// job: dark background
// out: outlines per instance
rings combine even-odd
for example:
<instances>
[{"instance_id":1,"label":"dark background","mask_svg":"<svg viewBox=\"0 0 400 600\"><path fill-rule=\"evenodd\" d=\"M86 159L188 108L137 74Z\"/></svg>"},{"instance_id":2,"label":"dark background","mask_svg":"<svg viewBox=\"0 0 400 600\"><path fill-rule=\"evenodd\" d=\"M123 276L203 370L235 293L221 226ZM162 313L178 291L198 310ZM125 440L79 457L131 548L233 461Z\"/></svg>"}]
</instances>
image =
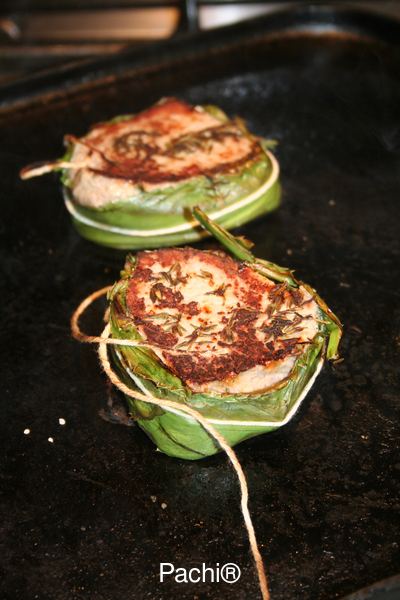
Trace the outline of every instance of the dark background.
<instances>
[{"instance_id":1,"label":"dark background","mask_svg":"<svg viewBox=\"0 0 400 600\"><path fill-rule=\"evenodd\" d=\"M295 0L1 0L0 5L0 85L30 73L88 59L113 55L127 48L148 46L151 41L178 37L185 33L211 29L301 6L309 6L310 2ZM331 5L369 11L375 15L388 15L400 21L400 0L313 0L312 5L318 8Z\"/></svg>"},{"instance_id":2,"label":"dark background","mask_svg":"<svg viewBox=\"0 0 400 600\"><path fill-rule=\"evenodd\" d=\"M22 183L17 172L28 163L63 155L63 134L83 135L92 123L141 109L169 94L194 103L216 103L230 115L240 114L254 133L277 140L283 195L280 209L235 231L255 241L254 254L296 270L296 277L314 286L344 323L343 362L333 371L326 365L293 421L279 431L247 441L235 448L249 484L250 508L273 599L332 600L400 572L399 539L400 452L399 447L399 177L400 69L398 25L349 12L304 10L235 27L217 35L203 34L158 46L146 55L129 52L107 62L24 81L3 91L0 115L2 342L1 349L0 600L66 599L244 599L261 597L240 509L237 478L224 454L190 463L157 453L151 441L128 418L123 397L109 385L92 348L72 340L68 321L79 302L93 291L117 280L125 253L87 243L73 229L61 199L60 185L55 174ZM237 584L178 584L171 578L160 584L159 562L190 568L235 562L243 570ZM82 321L86 332L100 333L105 302L99 301ZM218 247L212 240L197 247Z\"/></svg>"}]
</instances>

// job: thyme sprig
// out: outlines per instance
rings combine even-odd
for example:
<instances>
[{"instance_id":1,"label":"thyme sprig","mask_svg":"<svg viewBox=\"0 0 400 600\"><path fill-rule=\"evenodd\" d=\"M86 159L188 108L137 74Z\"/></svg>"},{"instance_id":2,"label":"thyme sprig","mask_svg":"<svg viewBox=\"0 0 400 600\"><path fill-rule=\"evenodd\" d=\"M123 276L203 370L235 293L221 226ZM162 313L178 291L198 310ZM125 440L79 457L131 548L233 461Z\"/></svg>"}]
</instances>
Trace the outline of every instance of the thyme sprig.
<instances>
[{"instance_id":1,"label":"thyme sprig","mask_svg":"<svg viewBox=\"0 0 400 600\"><path fill-rule=\"evenodd\" d=\"M131 131L117 138L114 142L114 148L117 153L121 155L125 155L129 153L135 153L137 158L142 160L147 158L156 152L158 148L155 144L151 144L152 138L158 137L161 133L156 131L150 132L142 130Z\"/></svg>"},{"instance_id":2,"label":"thyme sprig","mask_svg":"<svg viewBox=\"0 0 400 600\"><path fill-rule=\"evenodd\" d=\"M244 136L238 128L231 127L235 125L233 122L228 122L216 127L209 128L193 133L185 134L172 141L163 153L164 156L171 156L176 158L181 154L188 154L193 153L199 150L211 152L214 143L218 142L223 143L229 137L233 137L237 139Z\"/></svg>"},{"instance_id":3,"label":"thyme sprig","mask_svg":"<svg viewBox=\"0 0 400 600\"><path fill-rule=\"evenodd\" d=\"M167 156L179 159L180 155L186 155L201 151L211 153L215 143L224 143L227 138L233 138L238 139L245 136L240 127L235 121L230 121L217 126L212 127L196 132L188 133L174 139L163 149L155 143L155 139L161 135L161 131L148 131L142 130L130 131L114 140L113 148L118 155L132 155L137 159L144 161L151 159L154 155Z\"/></svg>"},{"instance_id":4,"label":"thyme sprig","mask_svg":"<svg viewBox=\"0 0 400 600\"><path fill-rule=\"evenodd\" d=\"M299 326L303 321L308 320L313 317L310 315L300 315L296 312L292 310L287 310L276 314L272 317L267 318L259 328L265 335L265 340L266 342L272 338L276 341L278 340L283 343L287 343L291 339L287 337L300 332L304 329ZM289 319L285 315L289 313L294 313L293 319Z\"/></svg>"},{"instance_id":5,"label":"thyme sprig","mask_svg":"<svg viewBox=\"0 0 400 600\"><path fill-rule=\"evenodd\" d=\"M284 329L290 325L292 321L284 317L280 316L275 316L269 323L266 320L263 325L259 328L265 335L265 341L269 340L271 337L275 340L284 335Z\"/></svg>"},{"instance_id":6,"label":"thyme sprig","mask_svg":"<svg viewBox=\"0 0 400 600\"><path fill-rule=\"evenodd\" d=\"M208 292L204 295L215 295L223 297L229 286L230 288L232 284L228 284L222 283L219 287L214 290L210 292Z\"/></svg>"},{"instance_id":7,"label":"thyme sprig","mask_svg":"<svg viewBox=\"0 0 400 600\"><path fill-rule=\"evenodd\" d=\"M201 268L200 273L197 273L197 276L203 279L209 280L210 285L213 285L213 274L209 272L202 269Z\"/></svg>"},{"instance_id":8,"label":"thyme sprig","mask_svg":"<svg viewBox=\"0 0 400 600\"><path fill-rule=\"evenodd\" d=\"M180 323L181 317L182 319L182 314L172 315L174 314L163 312L152 315L148 315L140 318L141 321L163 320L163 323L160 324L165 332L170 332L175 334L182 335L187 331Z\"/></svg>"},{"instance_id":9,"label":"thyme sprig","mask_svg":"<svg viewBox=\"0 0 400 600\"><path fill-rule=\"evenodd\" d=\"M188 350L190 350L194 343L199 344L209 343L209 340L205 341L200 341L199 338L203 337L207 337L213 334L209 333L218 325L216 324L208 325L202 324L198 326L191 324L194 330L192 333L185 337L185 341L178 345L177 345L175 349L179 349L187 347Z\"/></svg>"},{"instance_id":10,"label":"thyme sprig","mask_svg":"<svg viewBox=\"0 0 400 600\"><path fill-rule=\"evenodd\" d=\"M261 312L257 310L249 307L241 307L233 310L229 320L227 324L224 328L220 333L222 341L229 343L234 343L234 333L233 328L237 319L240 311L246 311L254 314L254 319Z\"/></svg>"},{"instance_id":11,"label":"thyme sprig","mask_svg":"<svg viewBox=\"0 0 400 600\"><path fill-rule=\"evenodd\" d=\"M280 308L281 308L285 301L285 293L288 289L288 284L285 280L285 282L278 284L274 285L272 289L268 292L268 297L274 309L274 311L279 312Z\"/></svg>"},{"instance_id":12,"label":"thyme sprig","mask_svg":"<svg viewBox=\"0 0 400 600\"><path fill-rule=\"evenodd\" d=\"M158 281L164 281L170 285L170 286L175 287L179 283L186 284L188 276L183 276L181 272L181 266L178 260L170 268L168 271L161 271L153 274L151 278Z\"/></svg>"}]
</instances>

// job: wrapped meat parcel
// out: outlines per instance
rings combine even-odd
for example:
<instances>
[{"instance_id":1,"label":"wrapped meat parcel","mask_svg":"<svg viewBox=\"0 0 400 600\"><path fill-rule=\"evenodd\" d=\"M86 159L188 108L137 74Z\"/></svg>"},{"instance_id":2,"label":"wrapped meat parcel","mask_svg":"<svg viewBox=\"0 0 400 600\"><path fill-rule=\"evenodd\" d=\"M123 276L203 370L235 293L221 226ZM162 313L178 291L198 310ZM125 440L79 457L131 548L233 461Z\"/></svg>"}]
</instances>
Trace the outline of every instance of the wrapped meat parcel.
<instances>
[{"instance_id":1,"label":"wrapped meat parcel","mask_svg":"<svg viewBox=\"0 0 400 600\"><path fill-rule=\"evenodd\" d=\"M137 252L137 256L128 255L121 279L109 292L111 333L112 338L139 340L149 343L149 347L109 346L119 377L130 388L159 399L168 399L194 408L233 446L241 441L284 425L293 416L315 379L325 359L333 363L338 360L338 349L342 328L338 319L310 286L295 280L291 271L254 257L250 251L251 243L241 238L235 238L209 219L201 210L194 209L194 216L235 255L235 259L220 251L203 251L186 247ZM219 445L194 418L175 408L169 410L126 396L132 416L163 453L186 459L196 459L219 452Z\"/></svg>"},{"instance_id":2,"label":"wrapped meat parcel","mask_svg":"<svg viewBox=\"0 0 400 600\"><path fill-rule=\"evenodd\" d=\"M192 106L170 97L136 115L119 116L108 122L94 125L89 133L78 139L70 134L65 136L67 151L63 158L51 162L30 164L21 171L21 178L26 179L51 171L60 171L66 206L76 227L83 237L103 245L125 249L151 248L178 245L198 240L207 234L192 217L192 208L198 206L227 229L237 226L276 208L280 200L279 165L268 147L274 143L253 135L247 130L241 118L231 120L216 106Z\"/></svg>"}]
</instances>

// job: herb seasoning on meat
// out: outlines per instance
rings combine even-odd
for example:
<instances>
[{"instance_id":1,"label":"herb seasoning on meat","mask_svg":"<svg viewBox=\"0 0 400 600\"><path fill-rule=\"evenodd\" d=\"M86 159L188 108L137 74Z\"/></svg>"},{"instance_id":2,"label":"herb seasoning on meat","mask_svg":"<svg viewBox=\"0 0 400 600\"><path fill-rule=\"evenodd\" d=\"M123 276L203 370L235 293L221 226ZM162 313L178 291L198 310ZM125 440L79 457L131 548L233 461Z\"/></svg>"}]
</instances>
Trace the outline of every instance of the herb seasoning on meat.
<instances>
[{"instance_id":1,"label":"herb seasoning on meat","mask_svg":"<svg viewBox=\"0 0 400 600\"><path fill-rule=\"evenodd\" d=\"M111 330L113 338L141 340L150 347L113 346L111 350L117 367L128 384L156 397L170 399L192 406L208 419L231 445L249 437L279 427L292 416L321 368L324 358L335 363L341 332L340 322L312 288L295 280L291 272L253 256L246 241L232 236L207 218L202 211L195 209L195 217L243 260L234 260L222 252L202 251L190 248L168 248L138 253L136 257L128 256L121 280L115 284L109 295L111 306ZM171 455L194 459L217 452L219 448L198 423L181 414L150 409L140 401L127 397L133 416L158 445L159 449Z\"/></svg>"},{"instance_id":2,"label":"herb seasoning on meat","mask_svg":"<svg viewBox=\"0 0 400 600\"><path fill-rule=\"evenodd\" d=\"M177 245L200 239L205 233L190 213L196 204L228 229L237 226L277 207L280 198L279 165L268 148L273 144L248 132L241 118L230 119L219 109L212 106L192 106L170 97L136 115L119 116L108 122L97 124L82 139L68 134L64 139L68 151L61 160L30 165L21 171L21 178L26 179L51 171L61 171L66 205L77 228L84 237L104 245L130 249Z\"/></svg>"}]
</instances>

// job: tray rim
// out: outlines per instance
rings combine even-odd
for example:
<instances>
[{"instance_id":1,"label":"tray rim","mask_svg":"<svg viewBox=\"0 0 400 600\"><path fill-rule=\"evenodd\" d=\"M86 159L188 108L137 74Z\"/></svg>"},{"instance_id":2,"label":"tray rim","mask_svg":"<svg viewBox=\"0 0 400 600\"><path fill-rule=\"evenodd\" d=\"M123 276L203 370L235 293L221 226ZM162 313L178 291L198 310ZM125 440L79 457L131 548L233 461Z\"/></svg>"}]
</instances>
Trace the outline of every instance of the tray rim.
<instances>
[{"instance_id":1,"label":"tray rim","mask_svg":"<svg viewBox=\"0 0 400 600\"><path fill-rule=\"evenodd\" d=\"M345 596L340 599L342 600L372 600L376 597L375 594L378 593L390 593L397 590L400 591L400 574L398 574L383 580L381 580L368 586L362 588L357 591Z\"/></svg>"},{"instance_id":2,"label":"tray rim","mask_svg":"<svg viewBox=\"0 0 400 600\"><path fill-rule=\"evenodd\" d=\"M6 82L0 86L0 117L15 109L24 108L41 101L42 97L63 94L75 94L91 87L105 85L112 78L125 75L133 71L158 66L175 59L183 59L222 47L249 40L287 33L317 36L337 34L346 34L387 44L393 49L400 51L400 20L363 9L328 4L324 5L307 4L282 9L265 16L210 30L201 31L194 34L184 33L167 40L145 44L139 48L129 48L105 57L78 61L51 68L24 76L15 81Z\"/></svg>"}]
</instances>

